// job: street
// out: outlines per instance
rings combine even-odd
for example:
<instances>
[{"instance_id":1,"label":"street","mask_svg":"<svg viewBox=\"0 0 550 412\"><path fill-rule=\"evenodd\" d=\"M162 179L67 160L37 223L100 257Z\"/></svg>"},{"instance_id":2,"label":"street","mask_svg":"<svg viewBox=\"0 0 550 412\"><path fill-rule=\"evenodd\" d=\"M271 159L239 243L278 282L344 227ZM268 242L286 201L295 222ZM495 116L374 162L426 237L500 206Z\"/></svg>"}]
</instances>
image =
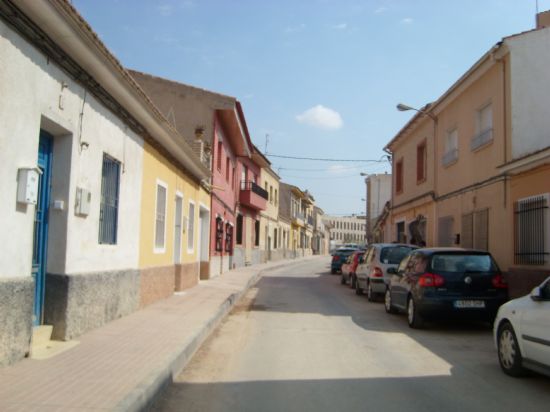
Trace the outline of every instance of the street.
<instances>
[{"instance_id":1,"label":"street","mask_svg":"<svg viewBox=\"0 0 550 412\"><path fill-rule=\"evenodd\" d=\"M371 303L348 287L340 285L340 276L329 274L329 256L296 262L293 266L273 270L265 274L205 343L176 380L159 398L152 409L158 411L415 411L514 411L547 410L550 403L550 379L534 374L518 380L501 373L492 339L492 328L487 324L430 324L424 330L413 330L409 328L403 315L387 315L381 302Z\"/></svg>"}]
</instances>

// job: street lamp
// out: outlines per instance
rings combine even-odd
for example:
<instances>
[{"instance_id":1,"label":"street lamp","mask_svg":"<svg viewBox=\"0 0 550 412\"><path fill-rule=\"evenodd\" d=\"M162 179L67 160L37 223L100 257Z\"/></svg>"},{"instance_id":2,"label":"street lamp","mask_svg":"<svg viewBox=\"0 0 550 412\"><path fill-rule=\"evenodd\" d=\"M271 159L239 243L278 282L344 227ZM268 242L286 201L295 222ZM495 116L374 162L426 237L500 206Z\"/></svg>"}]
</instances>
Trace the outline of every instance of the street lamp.
<instances>
[{"instance_id":1,"label":"street lamp","mask_svg":"<svg viewBox=\"0 0 550 412\"><path fill-rule=\"evenodd\" d=\"M432 120L437 121L436 117L430 112L425 110L424 108L422 109L418 109L407 105L402 103L398 103L396 107L398 111L407 111L411 110L416 111L427 116L431 118ZM427 105L426 104L425 108L429 106Z\"/></svg>"}]
</instances>

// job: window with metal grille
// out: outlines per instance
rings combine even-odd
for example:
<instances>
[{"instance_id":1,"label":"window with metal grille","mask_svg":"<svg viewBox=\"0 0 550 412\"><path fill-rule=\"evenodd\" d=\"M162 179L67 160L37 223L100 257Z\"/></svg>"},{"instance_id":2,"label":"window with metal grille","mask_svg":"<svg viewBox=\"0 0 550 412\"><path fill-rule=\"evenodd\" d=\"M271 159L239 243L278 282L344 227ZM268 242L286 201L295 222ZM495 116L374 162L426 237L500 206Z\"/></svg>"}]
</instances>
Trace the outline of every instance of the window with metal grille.
<instances>
[{"instance_id":1,"label":"window with metal grille","mask_svg":"<svg viewBox=\"0 0 550 412\"><path fill-rule=\"evenodd\" d=\"M216 229L215 246L215 250L218 251L222 251L223 247L223 220L221 217L217 217L216 220Z\"/></svg>"},{"instance_id":2,"label":"window with metal grille","mask_svg":"<svg viewBox=\"0 0 550 412\"><path fill-rule=\"evenodd\" d=\"M514 251L516 264L525 264L542 265L548 261L550 239L550 235L548 215L550 195L549 193L541 195L535 196L518 200L515 204L515 244Z\"/></svg>"},{"instance_id":3,"label":"window with metal grille","mask_svg":"<svg viewBox=\"0 0 550 412\"><path fill-rule=\"evenodd\" d=\"M195 204L191 201L189 204L188 226L188 243L187 247L190 252L194 249L194 234L195 212Z\"/></svg>"},{"instance_id":4,"label":"window with metal grille","mask_svg":"<svg viewBox=\"0 0 550 412\"><path fill-rule=\"evenodd\" d=\"M438 219L438 246L444 247L453 245L453 230L454 220L453 216L446 216Z\"/></svg>"},{"instance_id":5,"label":"window with metal grille","mask_svg":"<svg viewBox=\"0 0 550 412\"><path fill-rule=\"evenodd\" d=\"M231 224L227 223L226 225L225 232L226 233L225 238L225 250L226 252L230 252L232 251L233 241L233 227Z\"/></svg>"},{"instance_id":6,"label":"window with metal grille","mask_svg":"<svg viewBox=\"0 0 550 412\"><path fill-rule=\"evenodd\" d=\"M120 162L104 153L103 157L102 174L100 207L99 230L99 244L117 244L117 231L118 215L119 195L120 173Z\"/></svg>"},{"instance_id":7,"label":"window with metal grille","mask_svg":"<svg viewBox=\"0 0 550 412\"><path fill-rule=\"evenodd\" d=\"M242 245L243 233L243 217L240 213L237 217L236 222L236 244Z\"/></svg>"},{"instance_id":8,"label":"window with metal grille","mask_svg":"<svg viewBox=\"0 0 550 412\"><path fill-rule=\"evenodd\" d=\"M260 240L260 222L261 221L257 220L255 222L255 246L259 246Z\"/></svg>"},{"instance_id":9,"label":"window with metal grille","mask_svg":"<svg viewBox=\"0 0 550 412\"><path fill-rule=\"evenodd\" d=\"M166 218L166 209L167 189L165 185L157 181L156 200L155 223L155 250L164 250L165 246Z\"/></svg>"},{"instance_id":10,"label":"window with metal grille","mask_svg":"<svg viewBox=\"0 0 550 412\"><path fill-rule=\"evenodd\" d=\"M460 242L462 247L467 248L472 248L480 250L488 250L488 209L482 209L484 210L475 211L462 216Z\"/></svg>"}]
</instances>

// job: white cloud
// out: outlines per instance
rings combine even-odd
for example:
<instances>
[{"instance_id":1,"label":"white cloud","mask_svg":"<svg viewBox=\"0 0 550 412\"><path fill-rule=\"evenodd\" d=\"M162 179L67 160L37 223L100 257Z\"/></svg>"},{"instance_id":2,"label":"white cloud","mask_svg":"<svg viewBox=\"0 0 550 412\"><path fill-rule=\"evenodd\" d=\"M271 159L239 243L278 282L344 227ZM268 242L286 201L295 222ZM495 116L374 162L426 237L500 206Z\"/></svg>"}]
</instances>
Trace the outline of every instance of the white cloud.
<instances>
[{"instance_id":1,"label":"white cloud","mask_svg":"<svg viewBox=\"0 0 550 412\"><path fill-rule=\"evenodd\" d=\"M342 24L333 25L332 28L338 30L344 30L348 28L348 24L346 23L340 23Z\"/></svg>"},{"instance_id":2,"label":"white cloud","mask_svg":"<svg viewBox=\"0 0 550 412\"><path fill-rule=\"evenodd\" d=\"M406 24L412 24L414 20L412 18L408 17L403 19L402 18L401 23Z\"/></svg>"},{"instance_id":3,"label":"white cloud","mask_svg":"<svg viewBox=\"0 0 550 412\"><path fill-rule=\"evenodd\" d=\"M290 34L305 30L306 25L303 23L300 24L296 26L290 26L285 28L284 31L285 33Z\"/></svg>"},{"instance_id":4,"label":"white cloud","mask_svg":"<svg viewBox=\"0 0 550 412\"><path fill-rule=\"evenodd\" d=\"M335 130L340 129L343 125L343 121L339 113L329 108L319 105L311 108L296 116L296 120L301 123L309 125L318 128L328 130Z\"/></svg>"}]
</instances>

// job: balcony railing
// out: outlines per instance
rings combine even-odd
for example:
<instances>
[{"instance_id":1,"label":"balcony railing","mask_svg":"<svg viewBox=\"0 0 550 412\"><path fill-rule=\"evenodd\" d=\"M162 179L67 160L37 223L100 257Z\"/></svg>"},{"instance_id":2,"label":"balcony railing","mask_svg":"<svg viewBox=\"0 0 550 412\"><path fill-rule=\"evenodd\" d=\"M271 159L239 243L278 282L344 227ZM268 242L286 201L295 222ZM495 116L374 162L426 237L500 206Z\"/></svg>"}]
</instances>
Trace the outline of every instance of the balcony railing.
<instances>
[{"instance_id":1,"label":"balcony railing","mask_svg":"<svg viewBox=\"0 0 550 412\"><path fill-rule=\"evenodd\" d=\"M307 219L307 224L313 226L314 222L314 220L312 216L308 216Z\"/></svg>"},{"instance_id":2,"label":"balcony railing","mask_svg":"<svg viewBox=\"0 0 550 412\"><path fill-rule=\"evenodd\" d=\"M258 210L265 210L268 198L268 192L263 189L254 182L250 181L242 181L241 184L241 188L239 198L240 203L248 207Z\"/></svg>"},{"instance_id":3,"label":"balcony railing","mask_svg":"<svg viewBox=\"0 0 550 412\"><path fill-rule=\"evenodd\" d=\"M480 133L471 140L470 145L470 149L473 151L487 144L493 140L493 129L491 128Z\"/></svg>"},{"instance_id":4,"label":"balcony railing","mask_svg":"<svg viewBox=\"0 0 550 412\"><path fill-rule=\"evenodd\" d=\"M457 161L458 159L458 149L452 149L445 153L442 159L442 165L444 166L448 166Z\"/></svg>"}]
</instances>

